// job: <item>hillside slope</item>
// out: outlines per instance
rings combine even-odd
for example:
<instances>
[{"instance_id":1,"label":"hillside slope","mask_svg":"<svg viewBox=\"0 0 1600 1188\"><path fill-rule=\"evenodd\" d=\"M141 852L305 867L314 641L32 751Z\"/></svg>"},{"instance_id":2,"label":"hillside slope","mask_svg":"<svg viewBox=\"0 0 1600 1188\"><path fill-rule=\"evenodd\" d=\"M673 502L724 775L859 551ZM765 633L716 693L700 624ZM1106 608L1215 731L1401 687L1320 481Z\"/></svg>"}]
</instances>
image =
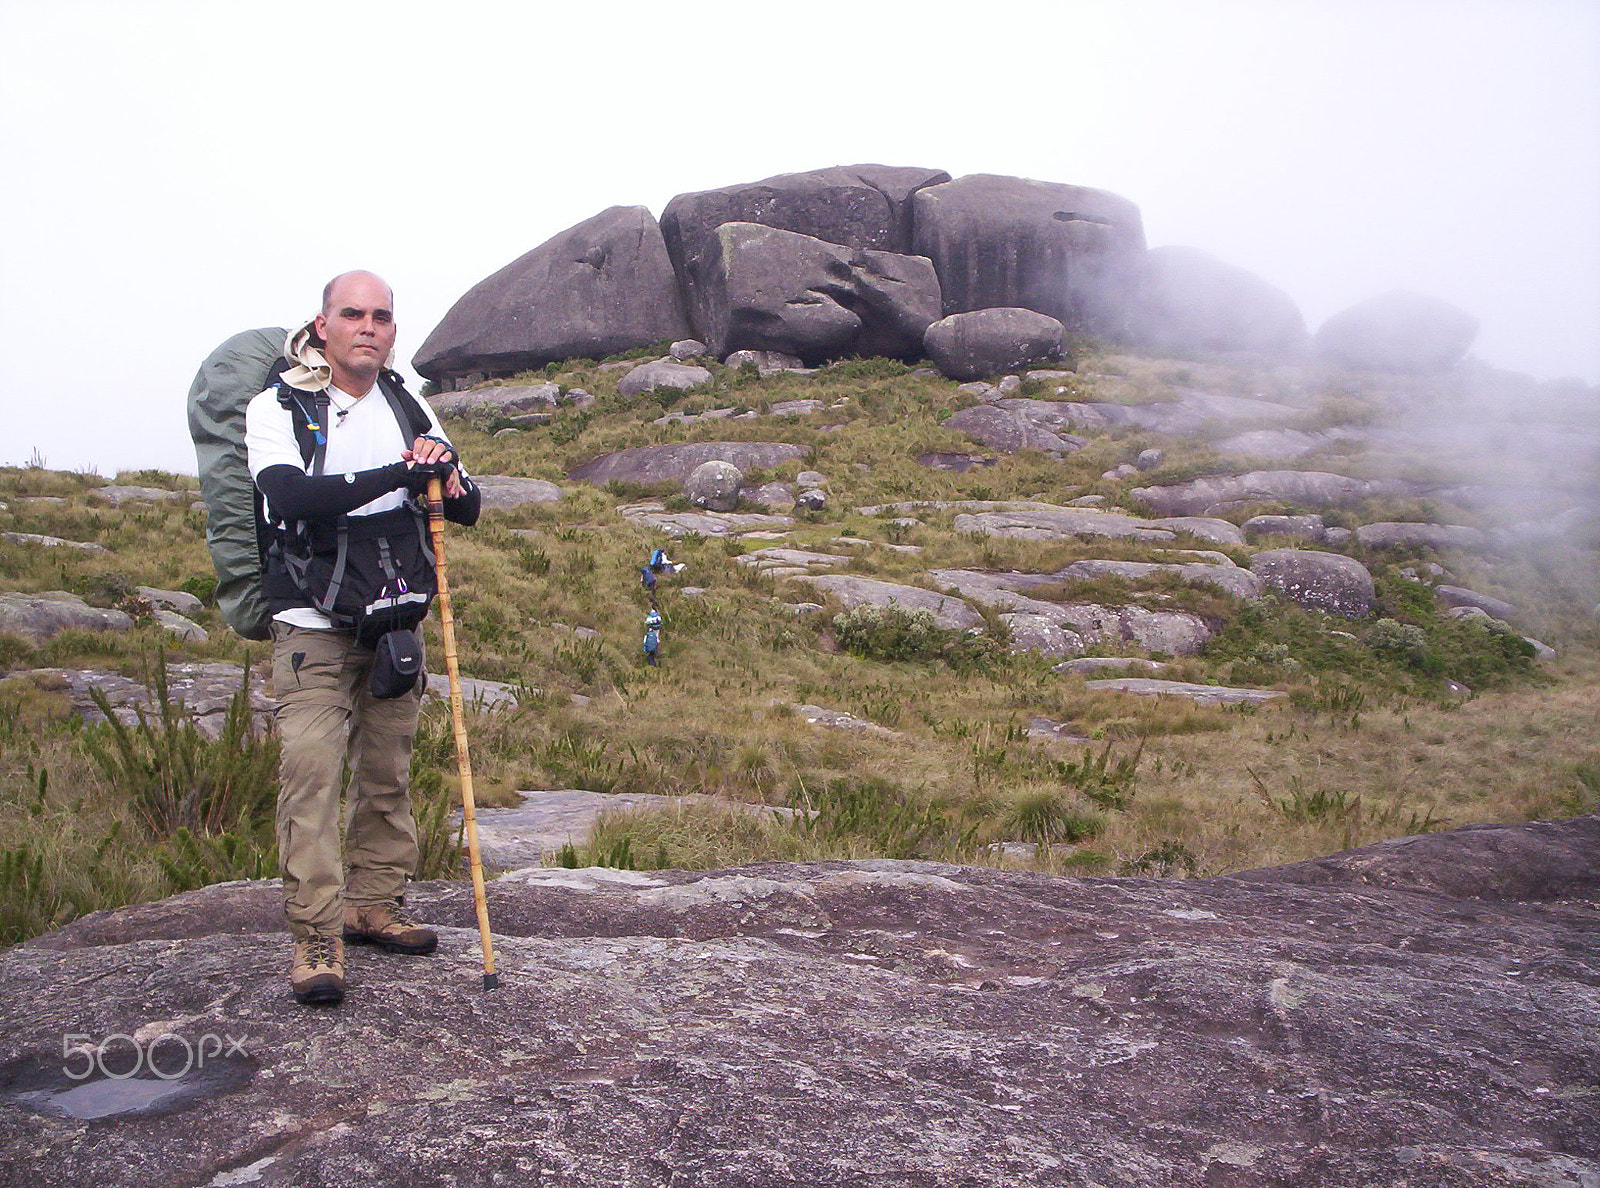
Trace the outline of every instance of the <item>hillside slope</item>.
<instances>
[{"instance_id":1,"label":"hillside slope","mask_svg":"<svg viewBox=\"0 0 1600 1188\"><path fill-rule=\"evenodd\" d=\"M452 581L464 672L517 687L517 699L473 716L473 754L491 804L517 805L521 788L712 797L664 813L611 814L565 861L706 868L762 860L886 857L1032 865L1050 872L1208 874L1312 857L1377 839L1457 824L1574 815L1597 805L1595 392L1469 368L1437 380L1344 374L1262 360L1164 360L1081 351L1074 371L1016 377L987 392L886 360L853 360L808 374L708 367L707 387L621 396L617 384L645 357L548 371L439 400L473 473L543 481L492 483L493 505L477 530L451 533ZM136 587L205 591L209 566L191 480L147 472L120 479L173 494L105 494L95 476L0 470L5 530L104 546L106 553L8 538L0 568L4 590L32 596L67 590L99 616L118 604L132 615L115 629L0 635L4 799L0 824L19 935L91 908L182 888L178 876L143 859L127 805L72 725L92 685L143 685L161 647L170 663L256 662L206 605L184 612L211 637L181 640ZM604 487L568 475L619 451L707 442L787 443L792 458L743 473L739 507L722 514L691 506L678 479L612 466ZM442 813L454 763L436 707L418 745L419 789ZM686 568L660 578L661 664L647 667L639 647L649 602L639 572L658 545ZM272 868L260 837L239 852L180 863L191 882ZM94 882L68 875L86 853L119 854ZM723 801L792 810L774 815L727 808ZM218 712L227 669L206 686ZM880 608L929 605L933 618Z\"/></svg>"}]
</instances>

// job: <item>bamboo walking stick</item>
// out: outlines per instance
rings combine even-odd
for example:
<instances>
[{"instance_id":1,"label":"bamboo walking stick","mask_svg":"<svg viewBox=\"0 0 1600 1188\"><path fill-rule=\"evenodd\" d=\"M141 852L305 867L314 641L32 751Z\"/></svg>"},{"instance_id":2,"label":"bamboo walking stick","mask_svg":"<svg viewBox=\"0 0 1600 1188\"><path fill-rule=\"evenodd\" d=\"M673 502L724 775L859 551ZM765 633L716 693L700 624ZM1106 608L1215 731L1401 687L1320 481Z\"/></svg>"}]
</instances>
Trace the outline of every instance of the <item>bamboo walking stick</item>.
<instances>
[{"instance_id":1,"label":"bamboo walking stick","mask_svg":"<svg viewBox=\"0 0 1600 1188\"><path fill-rule=\"evenodd\" d=\"M484 969L483 988L487 991L500 985L496 973L475 815L475 804L455 641L453 615L450 600L444 539L441 479L429 478L427 492L429 524L436 564L438 595L463 809L463 820L467 837L475 905L482 945Z\"/></svg>"}]
</instances>

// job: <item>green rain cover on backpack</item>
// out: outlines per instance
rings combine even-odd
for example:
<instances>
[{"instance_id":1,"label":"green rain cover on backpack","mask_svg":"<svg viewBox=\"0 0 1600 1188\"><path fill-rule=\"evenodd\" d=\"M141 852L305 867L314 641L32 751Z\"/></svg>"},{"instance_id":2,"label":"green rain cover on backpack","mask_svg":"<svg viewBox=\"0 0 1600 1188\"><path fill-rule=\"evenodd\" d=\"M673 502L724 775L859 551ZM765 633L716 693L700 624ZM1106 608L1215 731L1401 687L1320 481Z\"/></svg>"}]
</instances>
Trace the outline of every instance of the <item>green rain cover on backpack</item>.
<instances>
[{"instance_id":1,"label":"green rain cover on backpack","mask_svg":"<svg viewBox=\"0 0 1600 1188\"><path fill-rule=\"evenodd\" d=\"M216 600L229 627L248 640L268 639L270 615L261 584L263 542L258 535L258 496L248 468L245 440L246 407L253 397L270 386L273 368L282 357L286 335L283 328L263 328L239 332L216 348L201 365L190 388L187 401L188 423L196 451L202 496L207 510L206 536L217 577Z\"/></svg>"}]
</instances>

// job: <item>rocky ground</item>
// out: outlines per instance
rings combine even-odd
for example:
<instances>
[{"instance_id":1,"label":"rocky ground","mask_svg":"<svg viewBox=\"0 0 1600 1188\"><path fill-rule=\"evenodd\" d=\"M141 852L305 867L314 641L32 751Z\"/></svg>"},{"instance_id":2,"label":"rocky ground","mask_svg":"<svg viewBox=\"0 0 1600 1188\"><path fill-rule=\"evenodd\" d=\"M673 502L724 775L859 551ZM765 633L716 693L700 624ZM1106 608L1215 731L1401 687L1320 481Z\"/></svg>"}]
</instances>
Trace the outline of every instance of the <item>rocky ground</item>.
<instances>
[{"instance_id":1,"label":"rocky ground","mask_svg":"<svg viewBox=\"0 0 1600 1188\"><path fill-rule=\"evenodd\" d=\"M490 1185L1174 1185L1588 1186L1600 1178L1600 961L1600 818L1588 818L1406 838L1312 862L1207 880L1070 879L921 862L866 861L760 865L711 872L517 869L489 885L501 988L484 992L470 893L454 882L417 885L411 902L443 929L439 954L423 959L354 952L346 1003L322 1012L295 1006L287 991L275 883L234 883L88 917L0 956L0 1145L9 1179L40 1185ZM161 1074L116 1079L148 1050Z\"/></svg>"}]
</instances>

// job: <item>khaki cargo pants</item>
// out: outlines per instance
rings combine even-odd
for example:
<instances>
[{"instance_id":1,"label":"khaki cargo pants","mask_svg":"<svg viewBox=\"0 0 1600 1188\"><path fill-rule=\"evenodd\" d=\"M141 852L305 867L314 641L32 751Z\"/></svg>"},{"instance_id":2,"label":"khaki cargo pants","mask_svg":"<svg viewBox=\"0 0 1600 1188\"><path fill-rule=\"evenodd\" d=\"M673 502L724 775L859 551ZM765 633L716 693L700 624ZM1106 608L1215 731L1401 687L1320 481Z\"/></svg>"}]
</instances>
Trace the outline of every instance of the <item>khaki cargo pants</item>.
<instances>
[{"instance_id":1,"label":"khaki cargo pants","mask_svg":"<svg viewBox=\"0 0 1600 1188\"><path fill-rule=\"evenodd\" d=\"M313 934L337 935L342 927L345 902L363 905L401 896L418 862L417 834L409 797L410 755L421 702L417 689L391 701L372 698L366 685L375 652L356 643L353 633L297 627L275 621L271 626L273 644L272 689L282 747L276 824L288 924L297 938ZM339 823L341 790L345 800L343 857ZM340 789L347 759L350 783Z\"/></svg>"}]
</instances>

